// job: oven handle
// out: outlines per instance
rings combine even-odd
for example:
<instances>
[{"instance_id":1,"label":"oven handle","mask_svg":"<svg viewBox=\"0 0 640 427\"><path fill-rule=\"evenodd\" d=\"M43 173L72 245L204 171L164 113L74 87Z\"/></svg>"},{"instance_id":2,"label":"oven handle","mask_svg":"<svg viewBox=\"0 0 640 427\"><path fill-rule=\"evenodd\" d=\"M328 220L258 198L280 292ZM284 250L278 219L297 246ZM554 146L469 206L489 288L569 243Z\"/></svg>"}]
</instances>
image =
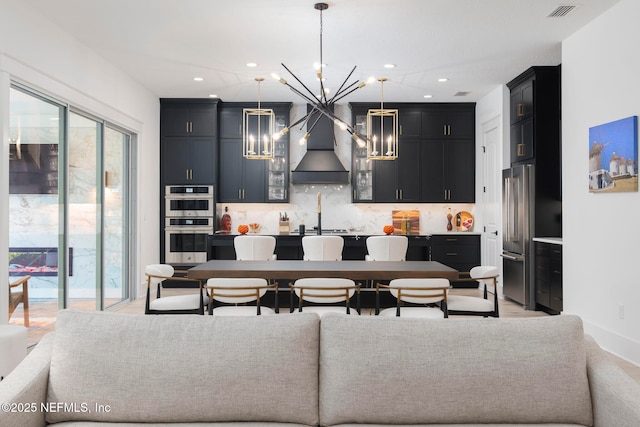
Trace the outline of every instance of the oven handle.
<instances>
[{"instance_id":1,"label":"oven handle","mask_svg":"<svg viewBox=\"0 0 640 427\"><path fill-rule=\"evenodd\" d=\"M208 227L202 226L203 227L172 226L167 226L169 227L165 227L165 231L172 232L208 232L208 234L213 234L213 229L212 227Z\"/></svg>"}]
</instances>

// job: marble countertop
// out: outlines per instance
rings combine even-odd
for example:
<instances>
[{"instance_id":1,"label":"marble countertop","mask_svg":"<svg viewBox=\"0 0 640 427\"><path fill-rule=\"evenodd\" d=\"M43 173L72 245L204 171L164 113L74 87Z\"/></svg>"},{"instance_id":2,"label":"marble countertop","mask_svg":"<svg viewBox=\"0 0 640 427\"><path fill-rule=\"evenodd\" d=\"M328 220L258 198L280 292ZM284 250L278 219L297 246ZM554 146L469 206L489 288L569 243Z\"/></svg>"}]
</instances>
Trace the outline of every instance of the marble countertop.
<instances>
[{"instance_id":1,"label":"marble countertop","mask_svg":"<svg viewBox=\"0 0 640 427\"><path fill-rule=\"evenodd\" d=\"M535 242L548 243L553 244L562 245L562 237L537 237L533 238L534 243Z\"/></svg>"}]
</instances>

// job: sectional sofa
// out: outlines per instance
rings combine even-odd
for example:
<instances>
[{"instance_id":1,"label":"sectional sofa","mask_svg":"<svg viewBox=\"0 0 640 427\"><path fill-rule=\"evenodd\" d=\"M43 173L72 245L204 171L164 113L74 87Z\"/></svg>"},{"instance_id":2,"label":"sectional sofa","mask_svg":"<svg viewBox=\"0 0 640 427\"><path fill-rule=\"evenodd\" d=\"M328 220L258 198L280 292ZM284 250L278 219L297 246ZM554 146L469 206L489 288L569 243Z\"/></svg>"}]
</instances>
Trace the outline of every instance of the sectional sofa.
<instances>
[{"instance_id":1,"label":"sectional sofa","mask_svg":"<svg viewBox=\"0 0 640 427\"><path fill-rule=\"evenodd\" d=\"M48 335L0 385L0 426L25 427L49 425L69 427L108 426L268 426L454 425L513 426L517 425L631 427L640 426L640 386L615 366L593 340L584 335L580 318L568 315L528 319L453 319L433 320L337 315L323 316L301 313L254 317L178 316L146 316L70 311L59 312L56 332Z\"/></svg>"}]
</instances>

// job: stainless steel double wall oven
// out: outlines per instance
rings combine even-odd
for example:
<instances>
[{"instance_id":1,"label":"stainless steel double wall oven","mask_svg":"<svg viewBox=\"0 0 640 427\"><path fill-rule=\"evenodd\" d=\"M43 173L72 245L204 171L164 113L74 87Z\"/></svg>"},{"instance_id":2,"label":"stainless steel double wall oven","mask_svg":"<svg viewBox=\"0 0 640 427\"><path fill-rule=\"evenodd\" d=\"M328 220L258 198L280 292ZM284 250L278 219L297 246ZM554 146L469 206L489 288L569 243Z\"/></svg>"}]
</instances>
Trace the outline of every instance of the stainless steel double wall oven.
<instances>
[{"instance_id":1,"label":"stainless steel double wall oven","mask_svg":"<svg viewBox=\"0 0 640 427\"><path fill-rule=\"evenodd\" d=\"M167 185L165 189L165 263L172 264L194 264L207 262L208 238L215 230L215 206L214 187L210 185L191 186L179 185Z\"/></svg>"}]
</instances>

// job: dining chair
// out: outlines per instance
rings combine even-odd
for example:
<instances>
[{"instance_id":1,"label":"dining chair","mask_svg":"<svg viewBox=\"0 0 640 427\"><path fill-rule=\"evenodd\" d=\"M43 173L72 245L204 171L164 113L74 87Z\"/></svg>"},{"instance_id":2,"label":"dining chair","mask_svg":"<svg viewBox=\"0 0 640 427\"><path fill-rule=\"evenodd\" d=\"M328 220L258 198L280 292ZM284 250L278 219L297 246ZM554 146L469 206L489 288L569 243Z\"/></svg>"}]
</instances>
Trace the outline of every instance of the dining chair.
<instances>
[{"instance_id":1,"label":"dining chair","mask_svg":"<svg viewBox=\"0 0 640 427\"><path fill-rule=\"evenodd\" d=\"M366 239L367 254L365 256L365 261L405 261L408 247L408 238L405 236L398 236L386 235L384 236L371 236ZM374 280L369 280L369 286L373 288Z\"/></svg>"},{"instance_id":2,"label":"dining chair","mask_svg":"<svg viewBox=\"0 0 640 427\"><path fill-rule=\"evenodd\" d=\"M483 296L447 295L447 305L449 314L456 315L467 315L489 317L499 317L499 311L497 289L497 279L499 275L498 268L493 266L475 266L469 272L469 278L462 279L459 281L477 281L483 288ZM492 300L488 300L488 291L493 294Z\"/></svg>"},{"instance_id":3,"label":"dining chair","mask_svg":"<svg viewBox=\"0 0 640 427\"><path fill-rule=\"evenodd\" d=\"M355 312L360 315L360 285L349 279L339 278L303 278L289 284L291 291L290 313L295 311L293 298L294 292L298 299L298 312L314 312L321 316L329 312L337 312L341 313L352 314L353 310L350 306L351 298L356 294L356 303ZM313 304L305 306L305 302ZM336 305L344 302L344 306Z\"/></svg>"},{"instance_id":4,"label":"dining chair","mask_svg":"<svg viewBox=\"0 0 640 427\"><path fill-rule=\"evenodd\" d=\"M266 279L258 278L209 278L206 285L209 295L209 307L208 311L209 315L238 316L263 315L276 314L276 310L261 305L261 299L266 293L268 289L273 289L277 285L269 284ZM225 304L214 308L214 301ZM255 302L255 306L246 305L246 304Z\"/></svg>"},{"instance_id":5,"label":"dining chair","mask_svg":"<svg viewBox=\"0 0 640 427\"><path fill-rule=\"evenodd\" d=\"M24 326L30 326L29 313L28 281L32 278L28 275L21 277L13 282L9 283L9 319L19 304L23 303L23 312ZM22 289L18 291L12 291L12 289L17 289L22 286Z\"/></svg>"},{"instance_id":6,"label":"dining chair","mask_svg":"<svg viewBox=\"0 0 640 427\"><path fill-rule=\"evenodd\" d=\"M376 303L375 314L380 316L415 317L435 319L448 318L447 299L447 292L450 287L449 279L439 278L405 278L406 279L392 279L388 285L380 284L376 284ZM379 294L382 288L387 288L391 294L396 298L396 308L388 308L380 311ZM405 303L409 303L413 306L404 306Z\"/></svg>"},{"instance_id":7,"label":"dining chair","mask_svg":"<svg viewBox=\"0 0 640 427\"><path fill-rule=\"evenodd\" d=\"M204 314L204 308L208 303L208 298L203 292L202 281L181 276L175 276L176 273L185 275L186 271L176 271L171 265L165 264L152 264L145 267L145 274L147 277L147 287L145 309L145 314ZM193 294L170 296L161 297L161 292L162 282L168 279L181 282L198 283L199 293ZM156 285L156 298L151 300L150 292L153 285Z\"/></svg>"},{"instance_id":8,"label":"dining chair","mask_svg":"<svg viewBox=\"0 0 640 427\"><path fill-rule=\"evenodd\" d=\"M275 260L278 258L275 254L276 239L274 236L252 235L241 235L234 238L234 246L237 260Z\"/></svg>"},{"instance_id":9,"label":"dining chair","mask_svg":"<svg viewBox=\"0 0 640 427\"><path fill-rule=\"evenodd\" d=\"M408 238L405 236L371 236L366 239L367 254L365 256L365 260L370 261L405 261L408 245Z\"/></svg>"},{"instance_id":10,"label":"dining chair","mask_svg":"<svg viewBox=\"0 0 640 427\"><path fill-rule=\"evenodd\" d=\"M302 236L303 260L322 261L338 261L342 260L342 253L344 245L344 239L340 236L331 235L333 236Z\"/></svg>"}]
</instances>

